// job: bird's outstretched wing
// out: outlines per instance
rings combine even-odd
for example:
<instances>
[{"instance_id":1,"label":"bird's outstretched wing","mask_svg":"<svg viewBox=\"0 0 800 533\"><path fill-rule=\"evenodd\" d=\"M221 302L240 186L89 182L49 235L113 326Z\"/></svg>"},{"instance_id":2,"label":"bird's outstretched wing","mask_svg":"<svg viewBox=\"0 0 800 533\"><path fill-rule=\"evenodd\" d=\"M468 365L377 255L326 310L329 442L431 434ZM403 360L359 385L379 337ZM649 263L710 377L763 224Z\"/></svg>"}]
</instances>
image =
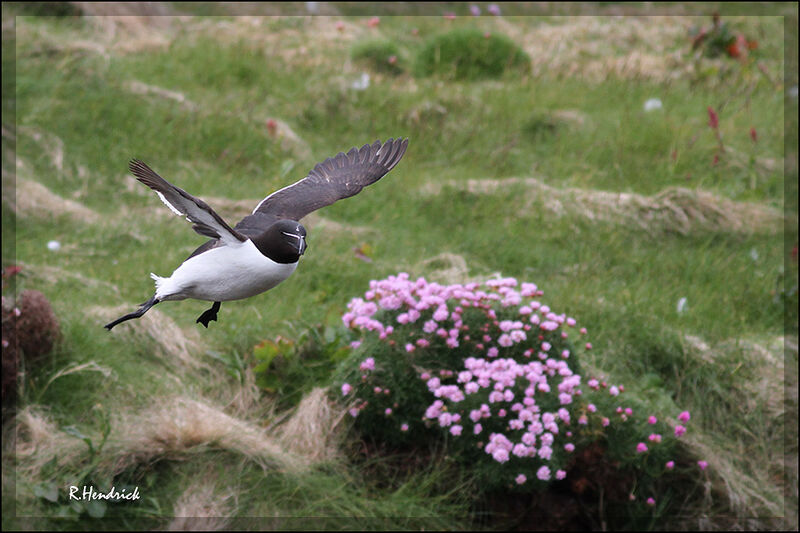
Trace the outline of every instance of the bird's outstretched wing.
<instances>
[{"instance_id":1,"label":"bird's outstretched wing","mask_svg":"<svg viewBox=\"0 0 800 533\"><path fill-rule=\"evenodd\" d=\"M130 172L141 182L154 190L160 198L174 213L186 217L193 225L193 229L201 235L217 239L226 245L234 245L245 241L247 237L230 227L213 209L200 199L194 197L183 190L167 182L142 161L133 158L129 165Z\"/></svg>"},{"instance_id":2,"label":"bird's outstretched wing","mask_svg":"<svg viewBox=\"0 0 800 533\"><path fill-rule=\"evenodd\" d=\"M371 145L367 144L359 149L354 147L347 154L341 153L316 165L307 177L268 196L257 205L252 215L267 215L271 217L299 220L314 211L342 199L353 196L369 185L377 181L395 167L403 156L408 146L408 139L390 139L382 144L378 140Z\"/></svg>"}]
</instances>

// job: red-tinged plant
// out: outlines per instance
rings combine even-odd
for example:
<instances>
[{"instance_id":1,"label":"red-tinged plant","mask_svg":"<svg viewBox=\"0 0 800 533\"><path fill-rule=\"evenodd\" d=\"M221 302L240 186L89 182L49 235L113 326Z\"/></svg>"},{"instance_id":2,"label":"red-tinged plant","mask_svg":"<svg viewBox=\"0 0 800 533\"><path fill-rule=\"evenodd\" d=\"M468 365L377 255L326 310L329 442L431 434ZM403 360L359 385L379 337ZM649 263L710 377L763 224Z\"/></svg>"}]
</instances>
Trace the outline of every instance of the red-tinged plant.
<instances>
[{"instance_id":1,"label":"red-tinged plant","mask_svg":"<svg viewBox=\"0 0 800 533\"><path fill-rule=\"evenodd\" d=\"M750 51L758 48L757 41L748 39L741 33L734 33L726 22L721 21L719 14L714 14L711 28L704 27L691 29L689 33L693 51L702 48L703 53L708 57L726 56L743 61L747 59Z\"/></svg>"},{"instance_id":2,"label":"red-tinged plant","mask_svg":"<svg viewBox=\"0 0 800 533\"><path fill-rule=\"evenodd\" d=\"M725 151L719 126L719 117L715 110L709 105L707 109L709 118L709 126L714 132L718 145L718 150L715 155L713 164L716 165L719 161L719 154Z\"/></svg>"},{"instance_id":3,"label":"red-tinged plant","mask_svg":"<svg viewBox=\"0 0 800 533\"><path fill-rule=\"evenodd\" d=\"M717 130L719 126L719 119L717 114L711 106L707 107L709 118L709 125L712 129Z\"/></svg>"}]
</instances>

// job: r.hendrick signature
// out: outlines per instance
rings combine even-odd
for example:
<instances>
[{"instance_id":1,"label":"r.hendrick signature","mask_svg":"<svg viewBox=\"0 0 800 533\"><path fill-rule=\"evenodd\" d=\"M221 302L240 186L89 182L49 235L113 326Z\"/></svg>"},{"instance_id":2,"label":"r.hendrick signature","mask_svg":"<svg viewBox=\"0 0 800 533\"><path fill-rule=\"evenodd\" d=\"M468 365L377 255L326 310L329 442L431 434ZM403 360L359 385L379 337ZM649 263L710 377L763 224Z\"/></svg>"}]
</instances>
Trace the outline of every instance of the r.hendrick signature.
<instances>
[{"instance_id":1,"label":"r.hendrick signature","mask_svg":"<svg viewBox=\"0 0 800 533\"><path fill-rule=\"evenodd\" d=\"M126 487L119 490L112 486L110 491L104 493L96 490L91 486L83 486L82 492L79 494L80 488L76 486L69 486L69 496L70 500L105 500L109 501L136 500L140 499L138 486L134 488L130 493Z\"/></svg>"}]
</instances>

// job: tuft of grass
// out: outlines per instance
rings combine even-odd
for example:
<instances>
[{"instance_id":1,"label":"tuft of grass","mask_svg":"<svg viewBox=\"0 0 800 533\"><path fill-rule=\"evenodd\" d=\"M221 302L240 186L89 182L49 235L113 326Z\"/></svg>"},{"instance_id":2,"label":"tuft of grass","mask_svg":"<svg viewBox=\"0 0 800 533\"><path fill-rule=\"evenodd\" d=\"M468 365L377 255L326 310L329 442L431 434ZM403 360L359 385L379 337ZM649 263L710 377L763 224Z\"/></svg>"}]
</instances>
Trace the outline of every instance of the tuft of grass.
<instances>
[{"instance_id":1,"label":"tuft of grass","mask_svg":"<svg viewBox=\"0 0 800 533\"><path fill-rule=\"evenodd\" d=\"M474 80L500 77L507 71L514 71L521 74L527 73L530 69L530 56L511 39L495 32L485 32L472 28L461 28L429 38L416 55L415 73L419 76L427 76L436 75L445 79L460 80Z\"/></svg>"},{"instance_id":2,"label":"tuft of grass","mask_svg":"<svg viewBox=\"0 0 800 533\"><path fill-rule=\"evenodd\" d=\"M399 47L393 42L389 40L369 40L355 44L351 52L351 56L354 61L365 64L374 71L388 74L397 75L405 71L404 62Z\"/></svg>"}]
</instances>

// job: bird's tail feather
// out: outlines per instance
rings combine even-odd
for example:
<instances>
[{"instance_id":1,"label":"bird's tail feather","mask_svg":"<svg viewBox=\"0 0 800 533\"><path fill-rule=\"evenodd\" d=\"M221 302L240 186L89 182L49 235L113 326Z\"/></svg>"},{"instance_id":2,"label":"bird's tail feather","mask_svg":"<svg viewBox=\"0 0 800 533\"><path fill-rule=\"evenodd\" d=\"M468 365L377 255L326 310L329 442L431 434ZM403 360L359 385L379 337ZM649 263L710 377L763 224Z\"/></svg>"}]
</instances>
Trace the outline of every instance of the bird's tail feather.
<instances>
[{"instance_id":1,"label":"bird's tail feather","mask_svg":"<svg viewBox=\"0 0 800 533\"><path fill-rule=\"evenodd\" d=\"M157 275L151 272L150 276L155 282L156 292L157 294L160 287L161 287L166 279L169 279Z\"/></svg>"}]
</instances>

